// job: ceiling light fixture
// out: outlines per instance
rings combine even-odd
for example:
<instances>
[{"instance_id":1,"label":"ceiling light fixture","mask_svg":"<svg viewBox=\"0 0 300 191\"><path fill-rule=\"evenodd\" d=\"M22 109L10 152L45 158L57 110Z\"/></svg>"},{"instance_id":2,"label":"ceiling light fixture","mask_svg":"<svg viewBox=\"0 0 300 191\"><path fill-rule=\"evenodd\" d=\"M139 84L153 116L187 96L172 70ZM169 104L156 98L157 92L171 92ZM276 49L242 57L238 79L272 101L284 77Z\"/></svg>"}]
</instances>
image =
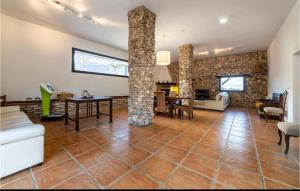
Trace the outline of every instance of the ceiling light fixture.
<instances>
[{"instance_id":1,"label":"ceiling light fixture","mask_svg":"<svg viewBox=\"0 0 300 191\"><path fill-rule=\"evenodd\" d=\"M80 18L83 18L89 21L90 23L97 24L101 23L102 24L106 22L97 21L99 20L94 18L83 14L79 11L74 8L71 7L59 1L55 0L47 0L47 2L55 4L56 6L66 11L70 11L72 13L76 15Z\"/></svg>"},{"instance_id":2,"label":"ceiling light fixture","mask_svg":"<svg viewBox=\"0 0 300 191\"><path fill-rule=\"evenodd\" d=\"M209 51L203 51L201 52L195 52L193 53L200 56L203 55L209 55Z\"/></svg>"},{"instance_id":3,"label":"ceiling light fixture","mask_svg":"<svg viewBox=\"0 0 300 191\"><path fill-rule=\"evenodd\" d=\"M171 59L171 52L169 51L158 51L156 57L157 55L156 60L157 65L161 65L163 66L170 65ZM165 39L166 35L164 34L163 33L162 43Z\"/></svg>"},{"instance_id":4,"label":"ceiling light fixture","mask_svg":"<svg viewBox=\"0 0 300 191\"><path fill-rule=\"evenodd\" d=\"M163 66L167 65L170 65L170 59L171 55L170 51L158 51L157 54L157 65L165 65Z\"/></svg>"},{"instance_id":5,"label":"ceiling light fixture","mask_svg":"<svg viewBox=\"0 0 300 191\"><path fill-rule=\"evenodd\" d=\"M224 24L228 22L228 17L222 16L224 17L221 17L218 19L220 24Z\"/></svg>"},{"instance_id":6,"label":"ceiling light fixture","mask_svg":"<svg viewBox=\"0 0 300 191\"><path fill-rule=\"evenodd\" d=\"M219 48L221 49L218 48L214 49L214 53L217 54L221 53L222 52L231 51L235 49L233 47L229 47L227 48Z\"/></svg>"}]
</instances>

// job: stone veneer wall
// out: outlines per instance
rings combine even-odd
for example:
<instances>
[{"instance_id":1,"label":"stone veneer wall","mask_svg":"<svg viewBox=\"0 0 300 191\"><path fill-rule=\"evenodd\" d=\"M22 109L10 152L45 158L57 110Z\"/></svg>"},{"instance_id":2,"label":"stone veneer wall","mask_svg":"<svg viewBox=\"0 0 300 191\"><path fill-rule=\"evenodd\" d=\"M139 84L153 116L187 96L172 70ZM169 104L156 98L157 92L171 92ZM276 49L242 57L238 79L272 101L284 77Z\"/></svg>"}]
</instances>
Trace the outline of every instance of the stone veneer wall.
<instances>
[{"instance_id":1,"label":"stone veneer wall","mask_svg":"<svg viewBox=\"0 0 300 191\"><path fill-rule=\"evenodd\" d=\"M40 118L42 115L42 108L41 101L21 101L17 102L9 102L5 105L10 106L18 105L20 106L20 110L26 113L31 119L36 118ZM64 101L56 100L52 100L51 103L51 112L56 114L60 114L64 115L65 111L65 103ZM122 108L127 107L127 97L120 97L118 98L114 98L113 101L113 109ZM101 102L100 105L100 112L106 112L110 109L109 108L108 102ZM69 112L70 117L75 116L75 105L71 103L69 105ZM80 104L80 116L85 116L86 114L86 104L82 103L84 104ZM93 103L93 113L96 113L96 103Z\"/></svg>"},{"instance_id":2,"label":"stone veneer wall","mask_svg":"<svg viewBox=\"0 0 300 191\"><path fill-rule=\"evenodd\" d=\"M179 79L178 77L179 83L179 96L188 98L192 96L192 91L193 93L192 86L192 81L193 77L192 74L193 54L193 49L192 45L188 44L187 45L183 45L179 47Z\"/></svg>"},{"instance_id":3,"label":"stone veneer wall","mask_svg":"<svg viewBox=\"0 0 300 191\"><path fill-rule=\"evenodd\" d=\"M155 50L155 25L156 15L149 10L143 6L140 6L128 12L129 30L129 41L128 39L129 47L128 51L129 57L128 61L129 63L129 91L128 114L128 120L130 124L138 126L143 126L151 124L154 115L153 111L154 95L154 69L156 61Z\"/></svg>"},{"instance_id":4,"label":"stone veneer wall","mask_svg":"<svg viewBox=\"0 0 300 191\"><path fill-rule=\"evenodd\" d=\"M250 52L248 53L238 54L236 55L222 56L211 58L195 60L193 61L192 72L193 77L195 80L195 89L209 89L210 93L210 99L214 99L219 92L219 80L216 76L221 75L249 74L250 76L246 78L246 92L235 92L229 93L230 97L230 104L233 106L238 106L253 107L256 100L263 97L267 95L267 74L253 73L254 68L257 61L257 52ZM178 73L179 69L179 64L176 62L169 65L168 68L172 78L172 80L178 83L179 79ZM259 51L258 56L261 63L267 67L267 51Z\"/></svg>"}]
</instances>

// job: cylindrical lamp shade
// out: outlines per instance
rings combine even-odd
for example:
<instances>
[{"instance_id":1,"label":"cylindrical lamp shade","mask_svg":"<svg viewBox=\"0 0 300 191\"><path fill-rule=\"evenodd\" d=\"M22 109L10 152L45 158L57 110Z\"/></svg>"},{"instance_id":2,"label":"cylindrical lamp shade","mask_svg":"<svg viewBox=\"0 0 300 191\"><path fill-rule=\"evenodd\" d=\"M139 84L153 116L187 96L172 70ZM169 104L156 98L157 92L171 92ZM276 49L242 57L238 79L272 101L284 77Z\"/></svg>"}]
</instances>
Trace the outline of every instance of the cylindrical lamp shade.
<instances>
[{"instance_id":1,"label":"cylindrical lamp shade","mask_svg":"<svg viewBox=\"0 0 300 191\"><path fill-rule=\"evenodd\" d=\"M170 64L170 60L171 54L169 51L158 51L157 54L157 65L168 65Z\"/></svg>"}]
</instances>

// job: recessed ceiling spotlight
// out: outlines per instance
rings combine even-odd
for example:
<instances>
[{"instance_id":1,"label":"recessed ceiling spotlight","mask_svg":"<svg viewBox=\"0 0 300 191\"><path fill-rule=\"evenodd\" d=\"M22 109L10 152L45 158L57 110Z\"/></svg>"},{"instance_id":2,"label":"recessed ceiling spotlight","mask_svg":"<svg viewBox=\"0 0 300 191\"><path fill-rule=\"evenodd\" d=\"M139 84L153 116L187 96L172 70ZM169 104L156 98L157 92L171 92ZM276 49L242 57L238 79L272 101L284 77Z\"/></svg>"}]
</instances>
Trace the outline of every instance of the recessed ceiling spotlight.
<instances>
[{"instance_id":1,"label":"recessed ceiling spotlight","mask_svg":"<svg viewBox=\"0 0 300 191\"><path fill-rule=\"evenodd\" d=\"M218 19L220 24L224 24L228 22L228 17L224 16L222 17L221 17Z\"/></svg>"},{"instance_id":2,"label":"recessed ceiling spotlight","mask_svg":"<svg viewBox=\"0 0 300 191\"><path fill-rule=\"evenodd\" d=\"M80 12L78 15L79 18L82 18L83 16Z\"/></svg>"}]
</instances>

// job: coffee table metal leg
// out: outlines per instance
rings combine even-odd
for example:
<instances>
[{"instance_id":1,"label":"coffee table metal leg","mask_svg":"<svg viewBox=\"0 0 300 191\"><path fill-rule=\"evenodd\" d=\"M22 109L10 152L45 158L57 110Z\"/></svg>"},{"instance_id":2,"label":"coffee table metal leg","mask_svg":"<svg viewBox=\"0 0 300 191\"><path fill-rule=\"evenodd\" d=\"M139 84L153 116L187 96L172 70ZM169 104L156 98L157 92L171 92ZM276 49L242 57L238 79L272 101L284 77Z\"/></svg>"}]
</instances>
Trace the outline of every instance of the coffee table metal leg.
<instances>
[{"instance_id":1,"label":"coffee table metal leg","mask_svg":"<svg viewBox=\"0 0 300 191\"><path fill-rule=\"evenodd\" d=\"M68 125L68 102L66 99L65 104L65 125Z\"/></svg>"},{"instance_id":2,"label":"coffee table metal leg","mask_svg":"<svg viewBox=\"0 0 300 191\"><path fill-rule=\"evenodd\" d=\"M97 109L96 108L97 111L97 118L99 119L100 114L99 107L99 101L97 101L97 107L96 105Z\"/></svg>"},{"instance_id":3,"label":"coffee table metal leg","mask_svg":"<svg viewBox=\"0 0 300 191\"><path fill-rule=\"evenodd\" d=\"M76 127L76 131L80 131L79 126L79 103L76 103L76 114L75 121Z\"/></svg>"},{"instance_id":4,"label":"coffee table metal leg","mask_svg":"<svg viewBox=\"0 0 300 191\"><path fill-rule=\"evenodd\" d=\"M110 102L109 106L110 108L110 123L112 123L113 111L113 100L112 99L108 102Z\"/></svg>"}]
</instances>

